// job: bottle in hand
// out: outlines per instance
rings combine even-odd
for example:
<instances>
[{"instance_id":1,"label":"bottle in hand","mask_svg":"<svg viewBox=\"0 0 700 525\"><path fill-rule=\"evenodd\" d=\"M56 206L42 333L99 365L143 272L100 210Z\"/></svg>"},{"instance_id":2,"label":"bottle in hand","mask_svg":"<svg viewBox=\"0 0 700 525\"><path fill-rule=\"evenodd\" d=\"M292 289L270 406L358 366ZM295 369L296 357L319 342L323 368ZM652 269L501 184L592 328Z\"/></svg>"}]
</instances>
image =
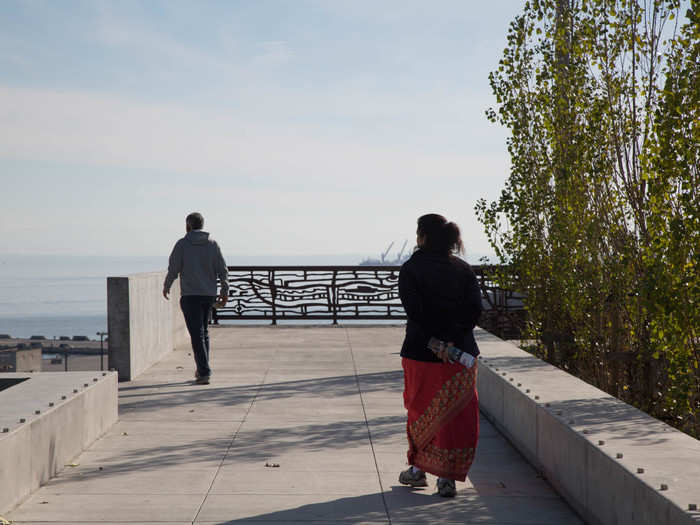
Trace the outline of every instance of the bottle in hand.
<instances>
[{"instance_id":1,"label":"bottle in hand","mask_svg":"<svg viewBox=\"0 0 700 525\"><path fill-rule=\"evenodd\" d=\"M427 345L430 350L437 355L440 350L446 348L450 361L454 362L458 362L467 368L471 368L475 362L475 358L470 354L461 350L454 346L449 346L444 342L437 338L431 337Z\"/></svg>"}]
</instances>

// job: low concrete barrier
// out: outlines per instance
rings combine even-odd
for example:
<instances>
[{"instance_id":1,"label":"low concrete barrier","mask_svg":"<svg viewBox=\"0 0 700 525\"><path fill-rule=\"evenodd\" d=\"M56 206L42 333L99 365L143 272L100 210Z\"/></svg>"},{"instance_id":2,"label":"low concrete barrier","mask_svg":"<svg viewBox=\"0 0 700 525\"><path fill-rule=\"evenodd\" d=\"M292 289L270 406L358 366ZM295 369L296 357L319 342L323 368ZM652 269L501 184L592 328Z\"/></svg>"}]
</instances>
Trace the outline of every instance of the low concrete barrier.
<instances>
[{"instance_id":1,"label":"low concrete barrier","mask_svg":"<svg viewBox=\"0 0 700 525\"><path fill-rule=\"evenodd\" d=\"M88 447L117 421L118 398L117 385L117 374L113 372L67 372L63 373L40 373L36 374L8 373L0 374L0 382L10 386L0 392L0 499L0 514L9 511L63 469L66 464Z\"/></svg>"},{"instance_id":2,"label":"low concrete barrier","mask_svg":"<svg viewBox=\"0 0 700 525\"><path fill-rule=\"evenodd\" d=\"M478 330L477 337L481 353L478 387L482 412L547 479L587 523L594 525L685 525L700 524L700 441L688 436L518 348L482 330Z\"/></svg>"},{"instance_id":3,"label":"low concrete barrier","mask_svg":"<svg viewBox=\"0 0 700 525\"><path fill-rule=\"evenodd\" d=\"M166 271L137 274L120 277L108 277L107 282L108 310L109 367L118 370L120 380L131 380L160 360L177 346L186 343L189 339L184 319L179 307L180 288L178 279L173 283L169 302L162 297L162 289Z\"/></svg>"}]
</instances>

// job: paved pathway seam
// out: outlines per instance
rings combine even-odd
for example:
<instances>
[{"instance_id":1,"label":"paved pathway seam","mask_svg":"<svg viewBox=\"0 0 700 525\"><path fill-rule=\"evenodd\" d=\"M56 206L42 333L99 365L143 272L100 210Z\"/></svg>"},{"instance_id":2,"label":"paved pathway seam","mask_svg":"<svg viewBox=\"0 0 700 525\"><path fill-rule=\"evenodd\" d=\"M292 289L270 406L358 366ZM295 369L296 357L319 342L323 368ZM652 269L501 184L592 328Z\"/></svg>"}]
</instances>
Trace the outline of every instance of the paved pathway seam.
<instances>
[{"instance_id":1,"label":"paved pathway seam","mask_svg":"<svg viewBox=\"0 0 700 525\"><path fill-rule=\"evenodd\" d=\"M211 483L195 515L191 523L194 525L210 494L216 480L219 475L221 468L225 462L234 443L249 414L253 407L260 391L264 387L266 378L270 369L269 363L268 366L258 387L246 411L233 436L222 459L219 464L215 474L212 479Z\"/></svg>"},{"instance_id":2,"label":"paved pathway seam","mask_svg":"<svg viewBox=\"0 0 700 525\"><path fill-rule=\"evenodd\" d=\"M349 333L347 327L344 327L346 337L353 365L355 379L361 404L371 450L376 470L381 493L381 497L389 525L392 525L392 523L387 503L384 495L385 491L383 486L378 463L375 452L370 428L359 378L357 366Z\"/></svg>"}]
</instances>

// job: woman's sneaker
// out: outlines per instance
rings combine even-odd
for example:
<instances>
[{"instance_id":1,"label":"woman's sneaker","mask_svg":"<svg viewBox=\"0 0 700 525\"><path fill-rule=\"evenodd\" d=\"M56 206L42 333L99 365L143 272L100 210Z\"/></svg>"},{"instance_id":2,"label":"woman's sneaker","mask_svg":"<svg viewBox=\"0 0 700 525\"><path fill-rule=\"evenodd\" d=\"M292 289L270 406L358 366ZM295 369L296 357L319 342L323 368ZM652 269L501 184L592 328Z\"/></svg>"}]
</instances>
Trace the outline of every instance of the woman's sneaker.
<instances>
[{"instance_id":1,"label":"woman's sneaker","mask_svg":"<svg viewBox=\"0 0 700 525\"><path fill-rule=\"evenodd\" d=\"M421 471L414 472L410 466L407 470L401 472L399 476L399 482L405 485L409 485L413 487L424 487L428 485L426 478L425 472Z\"/></svg>"},{"instance_id":2,"label":"woman's sneaker","mask_svg":"<svg viewBox=\"0 0 700 525\"><path fill-rule=\"evenodd\" d=\"M454 480L446 479L442 478L438 478L437 483L438 494L442 497L456 497L456 485Z\"/></svg>"}]
</instances>

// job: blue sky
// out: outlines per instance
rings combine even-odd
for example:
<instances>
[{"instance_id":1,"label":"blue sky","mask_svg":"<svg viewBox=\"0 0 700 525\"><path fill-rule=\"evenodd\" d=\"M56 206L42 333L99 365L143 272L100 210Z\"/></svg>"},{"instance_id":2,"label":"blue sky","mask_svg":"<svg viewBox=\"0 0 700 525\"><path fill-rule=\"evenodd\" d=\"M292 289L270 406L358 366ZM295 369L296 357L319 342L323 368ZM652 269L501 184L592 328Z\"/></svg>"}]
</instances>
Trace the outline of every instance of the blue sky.
<instances>
[{"instance_id":1,"label":"blue sky","mask_svg":"<svg viewBox=\"0 0 700 525\"><path fill-rule=\"evenodd\" d=\"M4 0L0 9L0 234L4 240L0 253L59 253L122 255L156 255L168 251L182 232L184 215L196 209L204 214L209 229L228 254L288 255L348 253L374 255L392 241L413 240L417 216L437 211L460 224L468 252L482 254L490 251L472 208L479 197L496 198L507 176L506 131L486 121L484 110L494 103L486 77L499 61L510 20L520 11L523 1L470 2L460 1L280 1L16 2Z\"/></svg>"}]
</instances>

